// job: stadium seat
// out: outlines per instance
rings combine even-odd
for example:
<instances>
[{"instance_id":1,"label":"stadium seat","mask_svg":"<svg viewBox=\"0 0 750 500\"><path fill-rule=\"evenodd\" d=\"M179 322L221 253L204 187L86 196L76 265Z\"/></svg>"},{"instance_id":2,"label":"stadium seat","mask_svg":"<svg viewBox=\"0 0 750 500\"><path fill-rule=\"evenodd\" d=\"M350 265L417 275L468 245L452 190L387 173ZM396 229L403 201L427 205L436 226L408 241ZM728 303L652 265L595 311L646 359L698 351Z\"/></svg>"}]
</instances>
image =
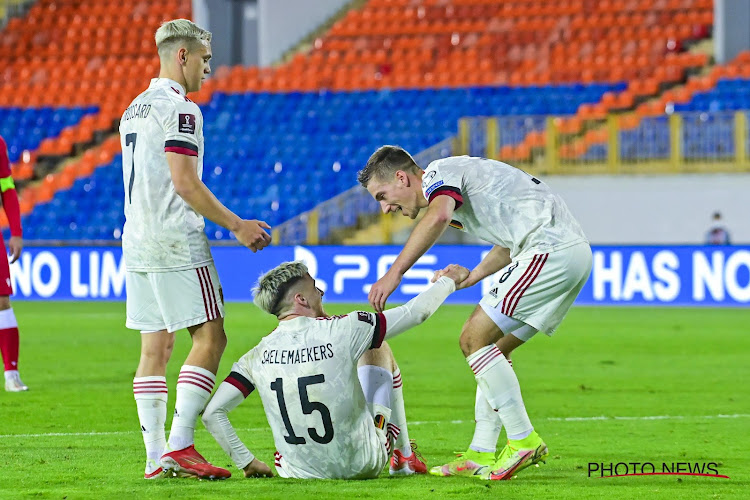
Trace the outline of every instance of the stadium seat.
<instances>
[{"instance_id":1,"label":"stadium seat","mask_svg":"<svg viewBox=\"0 0 750 500\"><path fill-rule=\"evenodd\" d=\"M371 0L343 16L305 52L296 54L289 62L271 68L220 67L193 98L203 109L206 146L203 180L242 215L266 218L273 225L312 208L317 202L343 192L355 183L355 174L377 146L394 142L416 152L455 134L459 117L493 114L509 121L499 146L508 158L525 158L545 144L546 115L560 116L561 133L580 134L584 120L602 119L612 110L634 110L620 145L628 151L644 137L659 142L665 125L649 121L652 114L663 115L667 97L678 106L735 109L748 99L744 90L731 88L712 95L716 82L744 77L742 66L718 69L705 79L650 102L663 86L683 81L690 70L706 65L707 57L682 50L693 41L708 37L714 17L711 0L653 2L649 0L571 1L558 2L462 0L415 3L410 0ZM19 78L0 81L0 134L6 130L15 174L33 179L33 161L38 157L68 154L112 128L125 107L159 69L151 38L161 19L190 16L189 0L142 3L119 10L97 0L39 0L22 21L9 22L0 40L0 47L9 57L8 71ZM61 237L115 238L121 223L122 177L118 138L114 137L93 147L51 179L31 188L21 200L38 233L64 220ZM594 129L569 146L563 156L597 158L607 155L602 132ZM225 239L232 235L210 223L206 226L210 238ZM75 200L85 200L86 211L71 211ZM53 41L47 35L57 26L66 26ZM661 142L649 155L665 154Z\"/></svg>"}]
</instances>

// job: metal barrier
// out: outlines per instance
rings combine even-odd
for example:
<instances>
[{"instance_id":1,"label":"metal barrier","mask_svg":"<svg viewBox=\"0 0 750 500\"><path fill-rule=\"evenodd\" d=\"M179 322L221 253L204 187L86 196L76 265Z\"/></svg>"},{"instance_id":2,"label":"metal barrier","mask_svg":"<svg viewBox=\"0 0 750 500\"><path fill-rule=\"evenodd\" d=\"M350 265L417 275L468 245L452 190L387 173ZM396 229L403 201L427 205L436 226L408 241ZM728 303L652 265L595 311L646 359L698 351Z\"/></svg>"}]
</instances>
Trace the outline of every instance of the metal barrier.
<instances>
[{"instance_id":1,"label":"metal barrier","mask_svg":"<svg viewBox=\"0 0 750 500\"><path fill-rule=\"evenodd\" d=\"M0 28L4 28L7 24L11 17L21 16L34 0L0 0Z\"/></svg>"},{"instance_id":2,"label":"metal barrier","mask_svg":"<svg viewBox=\"0 0 750 500\"><path fill-rule=\"evenodd\" d=\"M292 218L276 227L273 231L273 240L275 244L284 245L289 245L330 243L336 240L337 232L348 229L363 223L367 217L377 216L380 212L380 206L365 189L358 185L334 197L319 204L313 209ZM454 137L450 137L437 144L415 155L414 158L418 165L426 167L431 161L453 155L456 148ZM386 223L383 231L388 231Z\"/></svg>"},{"instance_id":3,"label":"metal barrier","mask_svg":"<svg viewBox=\"0 0 750 500\"><path fill-rule=\"evenodd\" d=\"M459 145L465 145L468 154L502 160L533 173L546 174L595 174L721 172L749 171L748 151L750 144L748 133L748 111L724 112L684 112L652 117L641 117L631 114L611 115L604 121L581 121L574 117L562 118L540 116L464 118L459 125Z\"/></svg>"}]
</instances>

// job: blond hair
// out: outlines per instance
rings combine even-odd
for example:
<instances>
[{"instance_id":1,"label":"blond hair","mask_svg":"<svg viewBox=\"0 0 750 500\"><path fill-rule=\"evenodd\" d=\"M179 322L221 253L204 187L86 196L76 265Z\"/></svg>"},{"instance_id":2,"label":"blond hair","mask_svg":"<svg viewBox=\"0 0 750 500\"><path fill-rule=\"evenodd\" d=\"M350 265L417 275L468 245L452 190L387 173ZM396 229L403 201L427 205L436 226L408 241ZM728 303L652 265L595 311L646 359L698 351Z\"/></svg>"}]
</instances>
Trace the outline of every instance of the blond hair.
<instances>
[{"instance_id":1,"label":"blond hair","mask_svg":"<svg viewBox=\"0 0 750 500\"><path fill-rule=\"evenodd\" d=\"M366 188L369 182L374 178L382 181L391 177L399 170L415 174L419 173L420 169L416 162L408 152L399 146L385 145L374 152L368 160L366 165L362 170L358 172L358 180L361 185Z\"/></svg>"},{"instance_id":2,"label":"blond hair","mask_svg":"<svg viewBox=\"0 0 750 500\"><path fill-rule=\"evenodd\" d=\"M196 45L211 41L212 33L201 28L191 21L186 19L176 19L164 23L158 28L155 34L155 41L160 57L181 46L185 47L189 50L193 49Z\"/></svg>"},{"instance_id":3,"label":"blond hair","mask_svg":"<svg viewBox=\"0 0 750 500\"><path fill-rule=\"evenodd\" d=\"M255 305L264 311L270 314L277 315L282 312L287 304L283 300L288 291L303 278L308 275L308 269L302 261L294 261L292 262L285 262L273 269L261 275L252 291L254 297L253 301Z\"/></svg>"}]
</instances>

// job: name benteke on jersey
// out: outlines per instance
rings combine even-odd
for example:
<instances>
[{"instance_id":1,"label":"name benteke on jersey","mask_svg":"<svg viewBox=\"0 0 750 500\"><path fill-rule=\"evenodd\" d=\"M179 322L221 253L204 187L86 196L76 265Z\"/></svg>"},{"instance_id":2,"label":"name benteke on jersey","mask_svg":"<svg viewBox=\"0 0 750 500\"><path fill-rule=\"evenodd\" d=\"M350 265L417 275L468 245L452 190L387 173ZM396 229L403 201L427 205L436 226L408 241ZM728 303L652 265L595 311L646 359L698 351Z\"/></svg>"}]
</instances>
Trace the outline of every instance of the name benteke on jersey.
<instances>
[{"instance_id":1,"label":"name benteke on jersey","mask_svg":"<svg viewBox=\"0 0 750 500\"><path fill-rule=\"evenodd\" d=\"M132 118L146 118L150 112L151 106L150 104L136 104L134 103L126 109L122 117L122 121L126 121Z\"/></svg>"},{"instance_id":2,"label":"name benteke on jersey","mask_svg":"<svg viewBox=\"0 0 750 500\"><path fill-rule=\"evenodd\" d=\"M328 344L291 350L279 349L265 350L262 357L261 364L296 364L329 359L334 356L331 343L326 343Z\"/></svg>"}]
</instances>

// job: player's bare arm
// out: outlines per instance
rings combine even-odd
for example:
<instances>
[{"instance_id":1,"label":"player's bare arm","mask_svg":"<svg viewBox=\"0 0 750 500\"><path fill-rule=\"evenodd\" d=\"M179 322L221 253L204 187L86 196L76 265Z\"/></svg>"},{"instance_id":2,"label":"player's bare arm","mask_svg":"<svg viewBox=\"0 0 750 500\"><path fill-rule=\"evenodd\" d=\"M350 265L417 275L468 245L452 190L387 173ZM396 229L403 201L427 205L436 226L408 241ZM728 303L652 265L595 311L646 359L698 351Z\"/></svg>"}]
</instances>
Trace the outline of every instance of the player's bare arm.
<instances>
[{"instance_id":1,"label":"player's bare arm","mask_svg":"<svg viewBox=\"0 0 750 500\"><path fill-rule=\"evenodd\" d=\"M396 260L387 273L373 285L368 296L369 302L377 312L383 312L387 300L399 284L405 272L412 267L417 260L436 242L450 224L455 207L455 200L448 196L438 196L430 203L422 220L416 225L404 247Z\"/></svg>"},{"instance_id":2,"label":"player's bare arm","mask_svg":"<svg viewBox=\"0 0 750 500\"><path fill-rule=\"evenodd\" d=\"M238 241L255 252L264 248L271 242L271 236L264 230L271 228L266 222L255 220L244 220L223 205L205 185L197 175L197 157L168 152L166 155L176 193L192 207L196 212L223 227L233 232Z\"/></svg>"},{"instance_id":3,"label":"player's bare arm","mask_svg":"<svg viewBox=\"0 0 750 500\"><path fill-rule=\"evenodd\" d=\"M463 289L474 285L488 276L490 276L511 263L510 249L495 245L485 257L469 274L465 280L457 284L457 289ZM440 277L446 275L447 270L452 266L449 266L441 270L436 271L432 281L433 282L437 281Z\"/></svg>"}]
</instances>

